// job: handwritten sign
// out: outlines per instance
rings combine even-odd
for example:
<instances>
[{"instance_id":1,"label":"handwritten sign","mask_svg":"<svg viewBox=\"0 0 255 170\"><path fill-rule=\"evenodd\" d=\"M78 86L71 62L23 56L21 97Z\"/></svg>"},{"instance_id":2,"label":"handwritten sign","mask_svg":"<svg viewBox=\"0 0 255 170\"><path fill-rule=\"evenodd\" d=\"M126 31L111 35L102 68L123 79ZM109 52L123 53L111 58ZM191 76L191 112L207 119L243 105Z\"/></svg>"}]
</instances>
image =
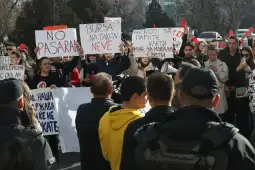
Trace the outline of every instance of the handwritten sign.
<instances>
[{"instance_id":1,"label":"handwritten sign","mask_svg":"<svg viewBox=\"0 0 255 170\"><path fill-rule=\"evenodd\" d=\"M184 28L180 28L176 27L178 28L170 28L171 33L173 37L173 41L175 50L175 54L179 54L179 52L181 48L183 40L182 38L184 34Z\"/></svg>"},{"instance_id":2,"label":"handwritten sign","mask_svg":"<svg viewBox=\"0 0 255 170\"><path fill-rule=\"evenodd\" d=\"M81 44L86 54L94 54L113 53L118 53L119 51L119 47L121 43L121 24L119 23L98 23L96 24L84 24L80 25Z\"/></svg>"},{"instance_id":3,"label":"handwritten sign","mask_svg":"<svg viewBox=\"0 0 255 170\"><path fill-rule=\"evenodd\" d=\"M71 56L78 56L77 45L77 38L76 29L70 28L66 29L56 30L43 30L35 31L36 43L36 45L39 49L37 54L38 60L42 57L52 57Z\"/></svg>"},{"instance_id":4,"label":"handwritten sign","mask_svg":"<svg viewBox=\"0 0 255 170\"><path fill-rule=\"evenodd\" d=\"M21 65L3 65L5 66L0 66L0 80L7 79L11 78L24 80L24 78L25 66Z\"/></svg>"},{"instance_id":5,"label":"handwritten sign","mask_svg":"<svg viewBox=\"0 0 255 170\"><path fill-rule=\"evenodd\" d=\"M162 59L167 58L173 58L173 37L170 30L167 28L149 28L145 29L139 30L134 30L132 36L132 40L134 48L134 54L136 57L140 57L147 56L153 58L158 58Z\"/></svg>"},{"instance_id":6,"label":"handwritten sign","mask_svg":"<svg viewBox=\"0 0 255 170\"><path fill-rule=\"evenodd\" d=\"M0 66L4 66L9 65L11 64L11 60L9 56L0 56Z\"/></svg>"},{"instance_id":7,"label":"handwritten sign","mask_svg":"<svg viewBox=\"0 0 255 170\"><path fill-rule=\"evenodd\" d=\"M120 25L121 21L121 17L104 17L104 23L119 23Z\"/></svg>"},{"instance_id":8,"label":"handwritten sign","mask_svg":"<svg viewBox=\"0 0 255 170\"><path fill-rule=\"evenodd\" d=\"M59 134L59 118L56 109L55 99L53 90L48 88L43 88L45 89L39 89L31 90L30 98L31 100L30 101L34 108L36 113L36 117L40 124L42 128L44 136L45 135L50 135Z\"/></svg>"}]
</instances>

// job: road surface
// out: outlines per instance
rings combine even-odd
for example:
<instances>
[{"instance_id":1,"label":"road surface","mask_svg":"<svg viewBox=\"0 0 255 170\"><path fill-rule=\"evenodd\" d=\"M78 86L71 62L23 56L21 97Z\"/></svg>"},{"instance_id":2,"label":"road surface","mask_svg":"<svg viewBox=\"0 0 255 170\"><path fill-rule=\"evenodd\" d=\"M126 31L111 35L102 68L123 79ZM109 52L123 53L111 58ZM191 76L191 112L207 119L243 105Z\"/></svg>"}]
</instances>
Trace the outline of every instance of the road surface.
<instances>
[{"instance_id":1,"label":"road surface","mask_svg":"<svg viewBox=\"0 0 255 170\"><path fill-rule=\"evenodd\" d=\"M61 154L60 157L60 163L56 165L53 166L52 170L81 170L80 164L80 160L79 153L67 153L65 154Z\"/></svg>"}]
</instances>

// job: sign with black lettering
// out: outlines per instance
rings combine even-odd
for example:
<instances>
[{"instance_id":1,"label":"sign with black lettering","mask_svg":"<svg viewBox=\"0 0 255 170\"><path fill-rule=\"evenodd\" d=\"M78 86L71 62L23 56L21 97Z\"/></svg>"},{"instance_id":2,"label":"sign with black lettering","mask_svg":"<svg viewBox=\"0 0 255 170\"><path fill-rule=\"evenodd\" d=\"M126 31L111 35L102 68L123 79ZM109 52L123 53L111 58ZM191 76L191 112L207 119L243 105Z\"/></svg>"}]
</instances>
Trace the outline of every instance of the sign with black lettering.
<instances>
[{"instance_id":1,"label":"sign with black lettering","mask_svg":"<svg viewBox=\"0 0 255 170\"><path fill-rule=\"evenodd\" d=\"M134 53L135 57L143 57L158 58L162 59L169 58L173 58L173 50L174 52L173 43L173 36L171 33L170 29L166 28L149 28L145 29L139 30L134 30L132 36L132 41L134 49Z\"/></svg>"},{"instance_id":2,"label":"sign with black lettering","mask_svg":"<svg viewBox=\"0 0 255 170\"><path fill-rule=\"evenodd\" d=\"M42 128L44 136L45 135L50 135L59 134L59 116L58 116L56 108L54 91L52 89L48 88L41 88L43 89L39 89L31 90L30 97L30 101L34 108L35 109L36 117L40 124Z\"/></svg>"},{"instance_id":3,"label":"sign with black lettering","mask_svg":"<svg viewBox=\"0 0 255 170\"><path fill-rule=\"evenodd\" d=\"M95 54L114 53L119 53L119 47L121 43L121 23L98 23L96 24L84 24L80 25L81 44L86 54Z\"/></svg>"},{"instance_id":4,"label":"sign with black lettering","mask_svg":"<svg viewBox=\"0 0 255 170\"><path fill-rule=\"evenodd\" d=\"M2 65L4 66L0 66L0 80L2 80L12 78L17 79L24 80L25 66L23 65Z\"/></svg>"},{"instance_id":5,"label":"sign with black lettering","mask_svg":"<svg viewBox=\"0 0 255 170\"><path fill-rule=\"evenodd\" d=\"M67 28L69 29L53 30L41 30L35 31L36 46L38 47L37 58L39 59L43 57L53 57L72 56L78 56L77 43L77 38L76 29L72 28Z\"/></svg>"}]
</instances>

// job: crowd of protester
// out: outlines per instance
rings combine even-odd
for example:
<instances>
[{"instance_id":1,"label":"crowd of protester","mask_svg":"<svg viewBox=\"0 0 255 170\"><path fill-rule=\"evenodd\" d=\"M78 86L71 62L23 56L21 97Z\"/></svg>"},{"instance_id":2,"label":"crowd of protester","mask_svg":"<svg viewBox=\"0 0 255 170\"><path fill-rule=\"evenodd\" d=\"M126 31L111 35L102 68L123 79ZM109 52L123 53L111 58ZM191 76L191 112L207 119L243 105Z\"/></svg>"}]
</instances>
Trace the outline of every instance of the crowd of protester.
<instances>
[{"instance_id":1,"label":"crowd of protester","mask_svg":"<svg viewBox=\"0 0 255 170\"><path fill-rule=\"evenodd\" d=\"M221 166L227 169L255 169L255 151L252 145L255 145L254 117L255 111L253 95L255 91L253 70L255 69L255 45L240 47L238 38L234 36L229 37L227 49L219 49L213 44L206 44L202 41L195 44L187 38L187 34L184 34L182 47L178 55L162 60L145 56L135 57L131 41L125 40L120 47L120 54L100 54L96 55L86 54L78 43L79 56L50 58L42 57L34 63L29 61L29 53L27 48L21 50L13 43L6 43L6 57L10 57L12 65L25 65L25 76L24 81L9 79L0 81L0 117L1 131L8 136L16 132L8 133L8 125L19 124L18 130L23 131L22 127L33 127L31 132L26 135L35 140L36 145L32 150L36 156L30 157L36 170L45 169L56 161L60 162L59 155L58 135L42 136L40 125L36 119L34 110L30 103L29 93L30 89L68 87L72 88L79 87L90 87L93 98L90 103L80 105L77 111L76 124L77 133L80 145L80 153L82 170L103 170L168 169L180 166L164 154L161 148L165 145L170 148L186 142L192 142L200 139L205 132L216 130L218 134L214 134L215 139L209 135L208 140L218 143L210 151L218 149L225 150L228 161L217 158L215 166ZM119 95L122 101L115 100L113 83L122 78L118 75L126 75L120 84ZM139 110L145 107L148 101L152 109L143 116ZM186 168L192 165L182 160L178 163L185 164ZM216 142L217 137L225 139ZM34 52L38 52L37 47Z\"/></svg>"}]
</instances>

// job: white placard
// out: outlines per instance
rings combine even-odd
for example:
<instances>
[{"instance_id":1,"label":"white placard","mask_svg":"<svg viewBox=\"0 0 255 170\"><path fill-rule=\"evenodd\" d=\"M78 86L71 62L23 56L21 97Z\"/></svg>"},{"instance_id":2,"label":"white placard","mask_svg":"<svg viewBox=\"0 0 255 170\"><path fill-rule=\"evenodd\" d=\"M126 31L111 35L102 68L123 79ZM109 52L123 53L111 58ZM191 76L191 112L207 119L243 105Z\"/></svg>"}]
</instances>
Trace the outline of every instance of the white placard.
<instances>
[{"instance_id":1,"label":"white placard","mask_svg":"<svg viewBox=\"0 0 255 170\"><path fill-rule=\"evenodd\" d=\"M30 101L34 108L36 113L36 117L40 124L42 128L44 136L45 135L50 135L59 134L59 117L56 110L55 97L54 92L52 89L48 88L41 88L43 89L39 89L31 90L30 98L31 100Z\"/></svg>"},{"instance_id":2,"label":"white placard","mask_svg":"<svg viewBox=\"0 0 255 170\"><path fill-rule=\"evenodd\" d=\"M104 23L121 23L121 17L104 17Z\"/></svg>"},{"instance_id":3,"label":"white placard","mask_svg":"<svg viewBox=\"0 0 255 170\"><path fill-rule=\"evenodd\" d=\"M119 53L120 46L121 42L121 24L119 23L99 23L95 24L84 24L80 25L81 44L86 54L95 54L114 53Z\"/></svg>"},{"instance_id":4,"label":"white placard","mask_svg":"<svg viewBox=\"0 0 255 170\"><path fill-rule=\"evenodd\" d=\"M5 66L0 66L0 80L2 80L12 78L17 79L24 80L25 66L23 65L3 65Z\"/></svg>"},{"instance_id":5,"label":"white placard","mask_svg":"<svg viewBox=\"0 0 255 170\"><path fill-rule=\"evenodd\" d=\"M182 38L184 34L184 28L178 27L176 28L170 28L172 36L173 36L173 41L175 50L175 54L179 54L179 52L181 48L183 40Z\"/></svg>"},{"instance_id":6,"label":"white placard","mask_svg":"<svg viewBox=\"0 0 255 170\"><path fill-rule=\"evenodd\" d=\"M9 65L11 64L11 60L9 56L0 56L0 66L4 66Z\"/></svg>"},{"instance_id":7,"label":"white placard","mask_svg":"<svg viewBox=\"0 0 255 170\"><path fill-rule=\"evenodd\" d=\"M37 58L39 59L43 57L53 57L72 56L78 56L77 45L77 36L76 29L72 28L67 28L69 29L53 30L41 30L35 31L36 46L40 49L37 53Z\"/></svg>"},{"instance_id":8,"label":"white placard","mask_svg":"<svg viewBox=\"0 0 255 170\"><path fill-rule=\"evenodd\" d=\"M152 58L158 58L162 59L169 58L173 58L173 37L169 28L148 28L146 29L138 30L134 30L132 36L132 40L134 49L134 53L135 57L144 57L146 56Z\"/></svg>"},{"instance_id":9,"label":"white placard","mask_svg":"<svg viewBox=\"0 0 255 170\"><path fill-rule=\"evenodd\" d=\"M80 152L80 148L78 140L76 128L75 121L76 116L78 107L82 104L85 103L89 103L93 97L90 91L90 88L58 88L54 90L57 112L59 113L60 131L59 137L60 141L61 150L63 153L70 152ZM146 112L151 108L148 102L145 107L147 108L141 109L144 114Z\"/></svg>"}]
</instances>

